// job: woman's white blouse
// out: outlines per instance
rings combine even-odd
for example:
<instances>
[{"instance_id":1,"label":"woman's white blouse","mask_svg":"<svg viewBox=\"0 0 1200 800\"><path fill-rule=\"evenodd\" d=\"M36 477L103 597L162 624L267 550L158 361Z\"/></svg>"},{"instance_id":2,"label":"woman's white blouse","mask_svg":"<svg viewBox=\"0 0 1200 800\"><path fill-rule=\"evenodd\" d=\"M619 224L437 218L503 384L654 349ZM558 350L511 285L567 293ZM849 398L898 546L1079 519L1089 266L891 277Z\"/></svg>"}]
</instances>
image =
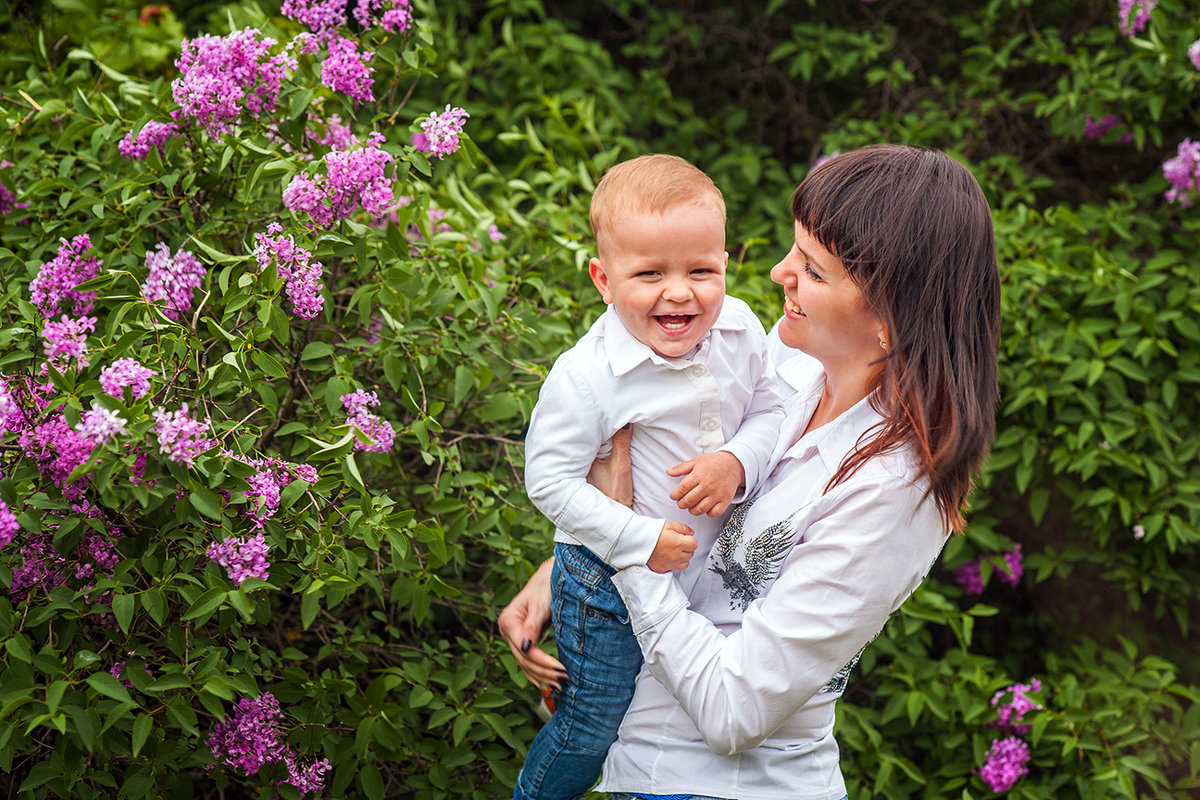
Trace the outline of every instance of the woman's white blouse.
<instances>
[{"instance_id":1,"label":"woman's white blouse","mask_svg":"<svg viewBox=\"0 0 1200 800\"><path fill-rule=\"evenodd\" d=\"M686 596L675 578L635 566L619 571L613 580L629 608L632 624L646 658L632 703L605 764L600 790L700 794L743 800L841 800L845 792L832 731L835 704L862 649L921 582L946 541L947 529L906 452L873 458L852 477L825 493L826 485L849 451L882 420L867 398L833 421L793 442L813 414L825 382L819 362L791 350L791 357L777 368L787 413L776 467L748 502L737 509L720 535L696 584Z\"/></svg>"}]
</instances>

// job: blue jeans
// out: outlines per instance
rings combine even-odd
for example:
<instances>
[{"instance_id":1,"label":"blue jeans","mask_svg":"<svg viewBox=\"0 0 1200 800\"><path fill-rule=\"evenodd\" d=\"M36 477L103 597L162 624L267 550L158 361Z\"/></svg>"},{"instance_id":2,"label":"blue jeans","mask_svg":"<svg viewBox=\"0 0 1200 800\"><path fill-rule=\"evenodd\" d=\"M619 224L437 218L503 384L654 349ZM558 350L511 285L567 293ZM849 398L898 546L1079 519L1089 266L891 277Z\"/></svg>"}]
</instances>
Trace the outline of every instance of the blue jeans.
<instances>
[{"instance_id":1,"label":"blue jeans","mask_svg":"<svg viewBox=\"0 0 1200 800\"><path fill-rule=\"evenodd\" d=\"M552 612L559 659L566 667L568 678L557 698L557 709L533 741L514 790L513 800L573 800L594 786L609 748L617 737L617 731L633 695L635 680L643 658L629 622L627 610L609 577L616 571L582 546L557 544L552 575Z\"/></svg>"}]
</instances>

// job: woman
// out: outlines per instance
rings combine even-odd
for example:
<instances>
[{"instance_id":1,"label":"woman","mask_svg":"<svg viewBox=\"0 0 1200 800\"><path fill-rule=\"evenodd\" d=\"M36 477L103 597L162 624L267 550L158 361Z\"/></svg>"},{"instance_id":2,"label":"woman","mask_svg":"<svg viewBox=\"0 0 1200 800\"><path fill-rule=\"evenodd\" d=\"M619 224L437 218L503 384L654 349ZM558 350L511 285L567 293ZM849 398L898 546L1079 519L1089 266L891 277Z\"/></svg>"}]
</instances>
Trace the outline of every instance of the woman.
<instances>
[{"instance_id":1,"label":"woman","mask_svg":"<svg viewBox=\"0 0 1200 800\"><path fill-rule=\"evenodd\" d=\"M630 566L611 578L625 600L646 661L618 740L609 753L599 789L642 796L665 794L745 800L838 800L846 795L832 731L835 704L859 653L920 583L952 530L961 531L965 498L993 436L999 311L999 282L989 208L971 173L943 153L898 146L876 146L839 156L815 169L794 193L795 245L770 274L784 291L784 315L772 332L787 415L775 470L731 516L713 549L702 576L686 597L673 577ZM548 619L548 569L546 564L501 615L499 626L529 678L558 686L563 676L556 660L529 644ZM596 482L616 497L622 469L599 468Z\"/></svg>"}]
</instances>

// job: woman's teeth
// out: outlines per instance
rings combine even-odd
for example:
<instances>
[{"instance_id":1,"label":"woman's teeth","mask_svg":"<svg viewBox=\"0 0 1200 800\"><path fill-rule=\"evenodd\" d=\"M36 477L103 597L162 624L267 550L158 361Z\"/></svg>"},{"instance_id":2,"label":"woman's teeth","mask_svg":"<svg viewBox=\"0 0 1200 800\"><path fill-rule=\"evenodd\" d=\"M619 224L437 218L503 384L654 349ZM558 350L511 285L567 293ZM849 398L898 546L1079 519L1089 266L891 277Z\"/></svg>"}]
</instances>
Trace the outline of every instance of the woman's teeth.
<instances>
[{"instance_id":1,"label":"woman's teeth","mask_svg":"<svg viewBox=\"0 0 1200 800\"><path fill-rule=\"evenodd\" d=\"M790 300L785 298L785 307L790 311L798 315L802 316L806 316L800 306Z\"/></svg>"}]
</instances>

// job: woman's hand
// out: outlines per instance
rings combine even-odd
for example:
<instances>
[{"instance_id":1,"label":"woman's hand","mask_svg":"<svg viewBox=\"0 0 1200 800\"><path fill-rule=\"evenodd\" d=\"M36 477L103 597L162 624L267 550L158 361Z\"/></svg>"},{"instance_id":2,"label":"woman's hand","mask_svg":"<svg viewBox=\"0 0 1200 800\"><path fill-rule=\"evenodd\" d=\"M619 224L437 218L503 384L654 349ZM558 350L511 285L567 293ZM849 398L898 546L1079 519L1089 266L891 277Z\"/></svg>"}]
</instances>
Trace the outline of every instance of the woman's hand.
<instances>
[{"instance_id":1,"label":"woman's hand","mask_svg":"<svg viewBox=\"0 0 1200 800\"><path fill-rule=\"evenodd\" d=\"M565 667L536 644L551 619L550 602L551 588L550 581L553 559L549 559L541 565L527 583L501 612L497 621L499 631L508 644L518 664L529 680L537 686L549 685L559 691L566 679Z\"/></svg>"},{"instance_id":2,"label":"woman's hand","mask_svg":"<svg viewBox=\"0 0 1200 800\"><path fill-rule=\"evenodd\" d=\"M632 507L633 499L632 471L630 456L630 443L633 426L627 425L612 436L612 451L609 457L595 459L587 476L587 482L612 499L628 507Z\"/></svg>"}]
</instances>

